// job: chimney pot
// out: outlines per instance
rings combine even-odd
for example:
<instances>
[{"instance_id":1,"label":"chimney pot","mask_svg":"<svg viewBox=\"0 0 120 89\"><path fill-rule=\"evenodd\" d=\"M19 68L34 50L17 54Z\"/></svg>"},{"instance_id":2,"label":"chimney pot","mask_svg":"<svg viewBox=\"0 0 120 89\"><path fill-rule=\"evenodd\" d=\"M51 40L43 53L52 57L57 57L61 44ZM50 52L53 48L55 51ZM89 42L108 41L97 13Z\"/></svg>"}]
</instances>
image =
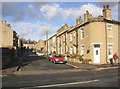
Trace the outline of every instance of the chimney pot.
<instances>
[{"instance_id":1,"label":"chimney pot","mask_svg":"<svg viewBox=\"0 0 120 89\"><path fill-rule=\"evenodd\" d=\"M105 9L105 6L102 7Z\"/></svg>"},{"instance_id":2,"label":"chimney pot","mask_svg":"<svg viewBox=\"0 0 120 89\"><path fill-rule=\"evenodd\" d=\"M90 14L88 13L90 12L86 11L87 14Z\"/></svg>"},{"instance_id":3,"label":"chimney pot","mask_svg":"<svg viewBox=\"0 0 120 89\"><path fill-rule=\"evenodd\" d=\"M108 10L109 6L109 5L107 5L106 7Z\"/></svg>"}]
</instances>

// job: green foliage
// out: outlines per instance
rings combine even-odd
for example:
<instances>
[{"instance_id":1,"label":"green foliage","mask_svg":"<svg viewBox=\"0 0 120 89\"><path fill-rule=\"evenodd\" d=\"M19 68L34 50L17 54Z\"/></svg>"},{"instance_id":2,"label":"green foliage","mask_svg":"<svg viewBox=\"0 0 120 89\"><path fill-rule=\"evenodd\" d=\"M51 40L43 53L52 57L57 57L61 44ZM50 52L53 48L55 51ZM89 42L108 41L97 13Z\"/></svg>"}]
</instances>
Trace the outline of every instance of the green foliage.
<instances>
[{"instance_id":1,"label":"green foliage","mask_svg":"<svg viewBox=\"0 0 120 89\"><path fill-rule=\"evenodd\" d=\"M56 51L53 51L52 54L56 54Z\"/></svg>"},{"instance_id":2,"label":"green foliage","mask_svg":"<svg viewBox=\"0 0 120 89\"><path fill-rule=\"evenodd\" d=\"M72 54L71 57L74 58L78 59L80 61L84 61L83 57L81 55L77 54Z\"/></svg>"}]
</instances>

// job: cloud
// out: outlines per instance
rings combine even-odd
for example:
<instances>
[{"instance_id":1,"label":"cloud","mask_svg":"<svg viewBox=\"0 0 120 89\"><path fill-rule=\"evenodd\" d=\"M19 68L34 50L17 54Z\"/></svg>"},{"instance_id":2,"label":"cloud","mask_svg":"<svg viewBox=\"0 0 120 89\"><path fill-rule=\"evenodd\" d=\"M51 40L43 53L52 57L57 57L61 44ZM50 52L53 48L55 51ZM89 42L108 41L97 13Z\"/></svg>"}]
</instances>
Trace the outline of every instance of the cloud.
<instances>
[{"instance_id":1,"label":"cloud","mask_svg":"<svg viewBox=\"0 0 120 89\"><path fill-rule=\"evenodd\" d=\"M118 11L119 13L118 8L119 0L113 0L115 1L111 0L106 0L102 1L104 0L99 0L98 4L99 3L98 7L99 6L101 8L103 8L103 6L109 5L110 9L111 7L112 14L112 18L116 20L118 20Z\"/></svg>"},{"instance_id":2,"label":"cloud","mask_svg":"<svg viewBox=\"0 0 120 89\"><path fill-rule=\"evenodd\" d=\"M99 3L99 7L103 7L105 5L110 5L111 8L117 5L115 4L118 4L119 0L106 0L102 1L104 0L99 0L98 3Z\"/></svg>"},{"instance_id":3,"label":"cloud","mask_svg":"<svg viewBox=\"0 0 120 89\"><path fill-rule=\"evenodd\" d=\"M87 10L92 14L94 15L92 16L97 16L102 14L102 9L92 4L88 4L90 3L86 4L85 4L78 8L63 8L59 6L61 5L57 4L48 5L50 4L48 4L41 6L40 10L44 17L48 19L52 19L59 15L60 16L59 19L60 17L64 20L73 19L80 17L78 16L82 16L82 18L84 14Z\"/></svg>"},{"instance_id":4,"label":"cloud","mask_svg":"<svg viewBox=\"0 0 120 89\"><path fill-rule=\"evenodd\" d=\"M13 21L16 22L28 20L31 20L27 18L30 18L38 20L39 18L39 13L38 15L39 11L39 7L40 3L30 3L24 2L20 3L16 2L2 2L2 16L5 17L9 18Z\"/></svg>"},{"instance_id":5,"label":"cloud","mask_svg":"<svg viewBox=\"0 0 120 89\"><path fill-rule=\"evenodd\" d=\"M60 8L58 4L48 5L47 3L46 5L42 5L40 8L41 13L42 11L43 16L49 19L53 19L54 17L58 15L59 11Z\"/></svg>"},{"instance_id":6,"label":"cloud","mask_svg":"<svg viewBox=\"0 0 120 89\"><path fill-rule=\"evenodd\" d=\"M83 18L85 12L87 11L91 12L89 13L91 14L95 17L102 14L102 12L101 8L96 7L95 5L91 4L87 3L89 4L85 4L78 8L72 8L66 9L62 9L61 13L64 20L65 19L71 19L69 18L74 19L75 19L79 17L80 16ZM73 13L74 13L74 14L73 15Z\"/></svg>"},{"instance_id":7,"label":"cloud","mask_svg":"<svg viewBox=\"0 0 120 89\"><path fill-rule=\"evenodd\" d=\"M50 34L49 35L53 34L52 33L50 33L56 30L55 26L53 29L53 26L51 24L43 23L40 22L36 23L32 24L34 23L24 22L19 22L15 23L11 22L10 21L12 29L14 30L19 34L20 34L21 37L26 39L37 40L45 38L44 39L46 38L46 32L47 30Z\"/></svg>"},{"instance_id":8,"label":"cloud","mask_svg":"<svg viewBox=\"0 0 120 89\"><path fill-rule=\"evenodd\" d=\"M5 3L7 2L3 2L2 5L2 15L3 17L7 17L7 16L12 18L13 22L14 21L22 20L24 18L25 14L24 6L23 8L20 4L19 6L19 3L15 3L9 2Z\"/></svg>"},{"instance_id":9,"label":"cloud","mask_svg":"<svg viewBox=\"0 0 120 89\"><path fill-rule=\"evenodd\" d=\"M118 9L119 11L118 6L120 5L116 4L113 8L112 6L112 16L113 14L112 18L116 20L120 19L119 18L118 14L119 16L119 12Z\"/></svg>"},{"instance_id":10,"label":"cloud","mask_svg":"<svg viewBox=\"0 0 120 89\"><path fill-rule=\"evenodd\" d=\"M33 10L34 7L31 3L30 5L29 3L28 8L32 8Z\"/></svg>"}]
</instances>

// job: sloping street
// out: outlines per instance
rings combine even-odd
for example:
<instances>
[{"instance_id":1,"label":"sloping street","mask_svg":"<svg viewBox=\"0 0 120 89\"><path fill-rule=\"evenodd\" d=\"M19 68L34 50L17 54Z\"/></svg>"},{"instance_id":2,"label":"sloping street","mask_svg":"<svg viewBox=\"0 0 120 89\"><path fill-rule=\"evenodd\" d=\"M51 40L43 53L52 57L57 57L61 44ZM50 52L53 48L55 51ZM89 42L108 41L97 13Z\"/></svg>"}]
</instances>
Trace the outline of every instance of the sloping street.
<instances>
[{"instance_id":1,"label":"sloping street","mask_svg":"<svg viewBox=\"0 0 120 89\"><path fill-rule=\"evenodd\" d=\"M15 72L14 75L10 75L2 77L3 87L11 87L28 88L34 88L51 87L118 87L118 78L119 80L118 72L118 68L105 69L101 70L82 70L79 68L77 68L77 69L69 65L65 64L55 64L50 61L46 60L45 58L41 56L37 56L37 55L29 51L30 52L24 53L27 55L23 56L21 56L25 59L22 61L22 65L20 69L20 70Z\"/></svg>"}]
</instances>

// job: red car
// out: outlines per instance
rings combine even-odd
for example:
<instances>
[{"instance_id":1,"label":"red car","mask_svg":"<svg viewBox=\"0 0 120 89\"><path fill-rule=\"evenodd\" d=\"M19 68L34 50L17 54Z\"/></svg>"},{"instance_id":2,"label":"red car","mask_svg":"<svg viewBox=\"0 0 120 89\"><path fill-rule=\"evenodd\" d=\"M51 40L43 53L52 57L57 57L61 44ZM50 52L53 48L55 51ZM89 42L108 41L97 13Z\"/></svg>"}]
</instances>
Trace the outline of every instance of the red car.
<instances>
[{"instance_id":1,"label":"red car","mask_svg":"<svg viewBox=\"0 0 120 89\"><path fill-rule=\"evenodd\" d=\"M61 55L54 55L51 57L51 61L55 63L67 63L67 60L65 60L65 57Z\"/></svg>"}]
</instances>

